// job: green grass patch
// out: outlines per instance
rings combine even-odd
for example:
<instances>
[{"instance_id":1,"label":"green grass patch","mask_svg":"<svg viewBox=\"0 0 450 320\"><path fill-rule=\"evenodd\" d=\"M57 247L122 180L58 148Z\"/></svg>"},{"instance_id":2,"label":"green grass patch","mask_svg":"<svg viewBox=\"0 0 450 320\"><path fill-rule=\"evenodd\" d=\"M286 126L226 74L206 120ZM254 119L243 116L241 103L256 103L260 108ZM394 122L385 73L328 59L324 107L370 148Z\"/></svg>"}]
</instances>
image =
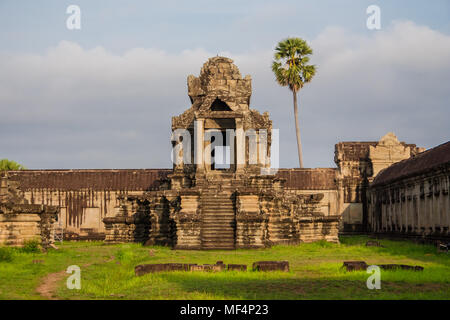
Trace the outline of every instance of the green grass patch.
<instances>
[{"instance_id":1,"label":"green grass patch","mask_svg":"<svg viewBox=\"0 0 450 320\"><path fill-rule=\"evenodd\" d=\"M379 240L384 247L365 247L368 237L362 236L341 237L341 244L321 242L291 246L276 246L267 249L222 251L194 251L172 250L166 247L147 247L137 244L105 245L100 242L67 242L60 246L60 250L51 250L46 253L28 252L12 249L12 260L0 262L0 299L42 299L35 289L47 274L61 271L74 264L81 267L81 290L70 290L65 287L65 276L55 288L55 293L62 299L450 299L450 256L445 253L439 253L435 247L403 241ZM250 270L246 272L168 272L149 274L140 277L134 276L134 267L139 264L150 263L183 263L212 264L219 260L229 263L246 264ZM344 260L363 260L370 264L388 264L393 263L424 266L424 272L418 272L403 270L381 272L381 290L367 290L366 281L370 275L365 272L348 272L341 267ZM261 260L289 260L291 272L251 272L252 263ZM32 262L37 259L45 261L37 264Z\"/></svg>"}]
</instances>

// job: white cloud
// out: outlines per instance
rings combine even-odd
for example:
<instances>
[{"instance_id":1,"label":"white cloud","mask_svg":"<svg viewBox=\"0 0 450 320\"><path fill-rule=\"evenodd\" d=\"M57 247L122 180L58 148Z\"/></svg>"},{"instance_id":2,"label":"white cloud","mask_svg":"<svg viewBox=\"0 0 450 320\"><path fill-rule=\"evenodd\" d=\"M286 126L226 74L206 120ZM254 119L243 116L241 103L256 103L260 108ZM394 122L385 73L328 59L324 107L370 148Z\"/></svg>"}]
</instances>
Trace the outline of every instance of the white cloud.
<instances>
[{"instance_id":1,"label":"white cloud","mask_svg":"<svg viewBox=\"0 0 450 320\"><path fill-rule=\"evenodd\" d=\"M198 74L202 65L208 57L216 55L201 49L188 50L174 54L155 49L133 48L121 55L116 55L100 47L87 50L72 42L64 41L42 55L22 54L12 55L0 54L0 137L0 157L7 157L21 162L30 167L155 167L170 166L170 117L189 107L186 84L187 74ZM339 140L377 139L388 131L395 131L400 139L430 147L447 140L450 132L447 122L450 117L448 84L450 79L450 37L429 28L405 21L396 23L388 28L363 35L358 35L336 27L327 28L310 42L314 52L313 62L318 65L317 77L300 92L302 134L304 145L305 161L308 166L332 166L334 145ZM243 75L252 74L253 81L252 108L270 112L275 126L281 129L281 166L296 166L295 138L292 115L292 98L287 88L281 88L274 82L270 67L273 52L271 48L264 52L251 52L243 54L221 53L233 58Z\"/></svg>"}]
</instances>

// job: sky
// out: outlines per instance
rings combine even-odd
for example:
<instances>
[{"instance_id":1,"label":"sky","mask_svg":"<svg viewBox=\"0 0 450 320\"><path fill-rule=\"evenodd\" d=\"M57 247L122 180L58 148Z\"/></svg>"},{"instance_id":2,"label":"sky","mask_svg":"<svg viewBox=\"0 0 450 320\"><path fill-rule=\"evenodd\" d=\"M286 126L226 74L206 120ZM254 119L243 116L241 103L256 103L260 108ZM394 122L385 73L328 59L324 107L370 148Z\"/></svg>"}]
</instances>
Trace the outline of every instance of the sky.
<instances>
[{"instance_id":1,"label":"sky","mask_svg":"<svg viewBox=\"0 0 450 320\"><path fill-rule=\"evenodd\" d=\"M288 89L277 84L270 68L276 43L292 35L305 39L313 49L311 62L317 65L317 75L299 92L300 120L305 167L334 167L334 145L340 141L376 141L392 130L401 141L428 148L447 142L450 136L450 2L444 0L426 1L367 1L333 0L313 1L210 1L165 1L63 0L20 1L0 0L0 157L17 161L30 169L108 168L168 168L172 166L170 136L171 117L180 114L190 107L186 79L189 74L198 75L203 64L209 57L220 55L232 58L243 75L251 74L253 91L250 107L261 112L268 111L275 127L280 130L280 168L298 167L292 97ZM81 10L81 30L69 30L66 25L68 5L78 5ZM379 5L381 16L381 30L369 30L366 25L368 5Z\"/></svg>"}]
</instances>

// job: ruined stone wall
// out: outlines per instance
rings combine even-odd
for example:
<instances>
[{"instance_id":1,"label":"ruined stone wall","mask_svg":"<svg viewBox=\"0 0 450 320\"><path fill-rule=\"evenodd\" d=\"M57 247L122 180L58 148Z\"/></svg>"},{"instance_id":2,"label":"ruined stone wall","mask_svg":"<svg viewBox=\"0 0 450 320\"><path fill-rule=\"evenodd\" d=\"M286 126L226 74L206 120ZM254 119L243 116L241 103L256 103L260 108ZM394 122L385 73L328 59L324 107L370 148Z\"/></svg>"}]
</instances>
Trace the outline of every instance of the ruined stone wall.
<instances>
[{"instance_id":1,"label":"ruined stone wall","mask_svg":"<svg viewBox=\"0 0 450 320\"><path fill-rule=\"evenodd\" d=\"M299 220L299 240L302 242L311 242L316 241L323 240L328 242L339 243L339 221L332 217L322 217L318 218L310 217L306 217Z\"/></svg>"},{"instance_id":2,"label":"ruined stone wall","mask_svg":"<svg viewBox=\"0 0 450 320\"><path fill-rule=\"evenodd\" d=\"M26 199L22 197L22 193L17 188L17 183L9 180L6 176L0 177L0 245L22 246L26 241L33 240L38 240L45 249L54 242L53 225L57 217L59 211L58 207L32 204L28 204Z\"/></svg>"},{"instance_id":3,"label":"ruined stone wall","mask_svg":"<svg viewBox=\"0 0 450 320\"><path fill-rule=\"evenodd\" d=\"M20 246L24 244L24 242L31 240L37 240L41 243L43 247L46 247L54 241L53 227L58 211L57 207L52 207L39 205L17 204L0 204L0 244L15 246Z\"/></svg>"},{"instance_id":4,"label":"ruined stone wall","mask_svg":"<svg viewBox=\"0 0 450 320\"><path fill-rule=\"evenodd\" d=\"M51 205L60 207L60 213L58 217L58 221L64 229L65 238L103 239L105 230L103 218L116 215L116 211L119 207L119 199L121 195L141 194L145 191L159 188L161 181L171 170L157 169L140 169L138 170L29 170L9 172L10 179L16 182L24 197L31 204L40 204Z\"/></svg>"},{"instance_id":5,"label":"ruined stone wall","mask_svg":"<svg viewBox=\"0 0 450 320\"><path fill-rule=\"evenodd\" d=\"M367 223L367 200L366 198L368 186L378 172L397 162L408 158L424 150L416 147L416 145L398 141L397 137L392 133L388 133L378 141L368 142L341 142L335 145L335 162L338 167L338 175L337 182L340 195L339 194L340 205L339 203L340 213L343 217L340 229L345 233L352 232L363 232Z\"/></svg>"},{"instance_id":6,"label":"ruined stone wall","mask_svg":"<svg viewBox=\"0 0 450 320\"><path fill-rule=\"evenodd\" d=\"M117 243L136 242L143 243L148 240L150 232L150 226L151 226L148 202L135 199L131 201L124 201L128 200L128 196L123 195L119 197L120 205L117 210L117 214L114 216L106 217L102 220L105 226L105 242L110 244Z\"/></svg>"},{"instance_id":7,"label":"ruined stone wall","mask_svg":"<svg viewBox=\"0 0 450 320\"><path fill-rule=\"evenodd\" d=\"M174 170L162 169L140 169L138 170L30 170L10 172L11 180L16 181L21 192L30 203L52 205L60 207L60 213L58 219L65 231L66 238L85 239L103 239L105 232L104 218L115 216L119 207L120 196L142 195L147 191L158 190L165 179ZM376 142L341 142L335 146L335 160L338 168L298 169L280 169L277 174L277 178L285 180L284 187L298 196L320 194L324 195L317 205L317 211L326 216L342 215L340 230L346 232L362 231L367 219L366 197L368 185L373 180L374 162L377 171L403 158L416 154L420 150L414 146L398 141L391 133ZM190 237L199 237L199 228L195 227L195 215L183 214L184 218L177 223L185 223L187 227L178 230L180 239ZM249 224L242 230L248 234L259 232ZM264 241L264 234L259 234L260 242ZM191 230L184 235L181 230ZM254 227L259 222L254 222ZM238 224L237 228L243 227Z\"/></svg>"},{"instance_id":8,"label":"ruined stone wall","mask_svg":"<svg viewBox=\"0 0 450 320\"><path fill-rule=\"evenodd\" d=\"M285 188L297 195L311 195L321 193L323 197L318 204L318 211L327 216L342 214L339 201L338 178L338 170L334 168L320 168L308 169L279 169L277 176L286 180Z\"/></svg>"},{"instance_id":9,"label":"ruined stone wall","mask_svg":"<svg viewBox=\"0 0 450 320\"><path fill-rule=\"evenodd\" d=\"M450 141L444 144L393 165L379 173L374 180L369 189L368 209L368 222L369 232L382 233L393 235L446 239L450 239L450 197L449 193L450 183Z\"/></svg>"},{"instance_id":10,"label":"ruined stone wall","mask_svg":"<svg viewBox=\"0 0 450 320\"><path fill-rule=\"evenodd\" d=\"M141 195L146 191L159 189L161 183L159 179L163 179L173 170L161 169L138 169L136 170L29 170L9 172L10 179L17 182L19 190L23 193L24 198L31 204L40 204L51 205L60 207L60 213L57 220L65 230L66 236L76 239L100 239L104 238L105 228L102 218L115 216L120 205L119 197L126 195ZM280 169L277 176L286 180L286 187L298 194L312 194L320 191L325 195L320 205L322 213L330 215L336 214L337 206L336 200L337 194L334 176L336 169Z\"/></svg>"}]
</instances>

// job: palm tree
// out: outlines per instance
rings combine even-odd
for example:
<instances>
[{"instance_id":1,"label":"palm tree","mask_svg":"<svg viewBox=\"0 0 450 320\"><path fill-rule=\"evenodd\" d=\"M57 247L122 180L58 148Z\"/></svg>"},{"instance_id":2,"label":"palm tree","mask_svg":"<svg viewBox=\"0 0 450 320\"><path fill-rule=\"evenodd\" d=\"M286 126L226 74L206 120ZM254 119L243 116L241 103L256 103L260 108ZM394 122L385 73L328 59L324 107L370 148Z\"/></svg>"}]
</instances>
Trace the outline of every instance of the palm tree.
<instances>
[{"instance_id":1,"label":"palm tree","mask_svg":"<svg viewBox=\"0 0 450 320\"><path fill-rule=\"evenodd\" d=\"M308 56L312 54L312 50L308 45L305 40L298 38L288 38L278 43L278 44L275 50L274 60L272 64L272 70L275 74L276 80L281 86L288 86L293 94L294 114L295 118L298 152L300 168L303 168L303 164L302 149L298 116L297 92L303 88L304 84L310 82L316 72L316 66L307 64L310 60Z\"/></svg>"}]
</instances>

